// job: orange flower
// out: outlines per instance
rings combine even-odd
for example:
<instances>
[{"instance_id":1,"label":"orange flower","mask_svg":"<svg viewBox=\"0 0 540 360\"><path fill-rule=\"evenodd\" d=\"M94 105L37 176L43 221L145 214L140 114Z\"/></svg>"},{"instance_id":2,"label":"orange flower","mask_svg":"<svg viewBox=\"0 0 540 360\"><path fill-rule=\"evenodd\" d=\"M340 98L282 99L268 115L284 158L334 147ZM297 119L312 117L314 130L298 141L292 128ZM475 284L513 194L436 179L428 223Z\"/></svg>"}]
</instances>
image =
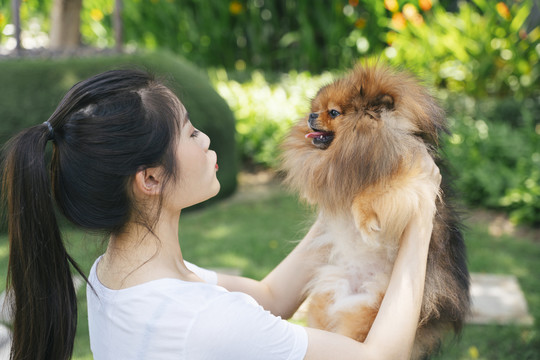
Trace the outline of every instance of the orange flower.
<instances>
[{"instance_id":1,"label":"orange flower","mask_svg":"<svg viewBox=\"0 0 540 360\"><path fill-rule=\"evenodd\" d=\"M398 13L393 14L391 21L391 25L397 30L401 30L405 28L406 26L406 20L402 13L400 12L396 12Z\"/></svg>"},{"instance_id":2,"label":"orange flower","mask_svg":"<svg viewBox=\"0 0 540 360\"><path fill-rule=\"evenodd\" d=\"M432 7L432 1L430 0L419 0L419 7L424 11L429 11Z\"/></svg>"},{"instance_id":3,"label":"orange flower","mask_svg":"<svg viewBox=\"0 0 540 360\"><path fill-rule=\"evenodd\" d=\"M496 10L499 14L502 17L507 20L511 19L511 15L507 5L503 2L498 2L496 5Z\"/></svg>"},{"instance_id":4,"label":"orange flower","mask_svg":"<svg viewBox=\"0 0 540 360\"><path fill-rule=\"evenodd\" d=\"M397 0L384 0L384 5L386 9L394 13L398 11L399 10L399 6Z\"/></svg>"},{"instance_id":5,"label":"orange flower","mask_svg":"<svg viewBox=\"0 0 540 360\"><path fill-rule=\"evenodd\" d=\"M349 6L350 4L353 8L354 7L358 6L359 2L359 0L349 0Z\"/></svg>"},{"instance_id":6,"label":"orange flower","mask_svg":"<svg viewBox=\"0 0 540 360\"><path fill-rule=\"evenodd\" d=\"M240 14L243 10L243 6L240 2L236 1L232 1L229 5L229 10L231 14L236 15Z\"/></svg>"}]
</instances>

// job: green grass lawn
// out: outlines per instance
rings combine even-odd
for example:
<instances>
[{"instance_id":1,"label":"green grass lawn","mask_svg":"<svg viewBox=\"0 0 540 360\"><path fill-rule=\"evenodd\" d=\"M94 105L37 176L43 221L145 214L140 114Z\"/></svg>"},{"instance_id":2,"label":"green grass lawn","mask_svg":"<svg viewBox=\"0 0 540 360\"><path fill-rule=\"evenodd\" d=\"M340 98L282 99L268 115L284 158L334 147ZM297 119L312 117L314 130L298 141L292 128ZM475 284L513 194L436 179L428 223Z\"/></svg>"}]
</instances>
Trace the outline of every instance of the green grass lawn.
<instances>
[{"instance_id":1,"label":"green grass lawn","mask_svg":"<svg viewBox=\"0 0 540 360\"><path fill-rule=\"evenodd\" d=\"M311 211L298 203L295 197L277 191L267 196L256 197L249 200L225 201L204 209L188 212L182 215L180 224L181 242L185 258L204 267L239 268L243 275L259 279L269 272L294 246L308 228L313 216ZM458 343L451 340L437 360L476 359L490 360L497 359L540 359L540 273L538 264L540 260L540 243L526 237L490 236L485 223L474 222L465 233L469 254L469 265L472 272L511 274L517 276L535 321L534 327L518 326L489 326L467 325ZM102 239L67 228L65 234L70 243L71 253L87 272L95 259L103 250ZM79 293L80 301L78 330L73 360L92 359L89 347L85 293L83 288ZM4 289L8 250L6 235L0 237L0 288Z\"/></svg>"}]
</instances>

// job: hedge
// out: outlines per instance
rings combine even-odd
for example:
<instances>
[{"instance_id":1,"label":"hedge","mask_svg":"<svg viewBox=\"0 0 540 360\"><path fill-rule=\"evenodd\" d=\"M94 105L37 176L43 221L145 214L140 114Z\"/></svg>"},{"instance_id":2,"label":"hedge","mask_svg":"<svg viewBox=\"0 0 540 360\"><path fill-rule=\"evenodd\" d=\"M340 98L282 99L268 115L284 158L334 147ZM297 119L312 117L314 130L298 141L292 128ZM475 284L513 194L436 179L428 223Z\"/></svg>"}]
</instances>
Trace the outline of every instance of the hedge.
<instances>
[{"instance_id":1,"label":"hedge","mask_svg":"<svg viewBox=\"0 0 540 360\"><path fill-rule=\"evenodd\" d=\"M237 184L236 179L238 164L235 148L235 118L227 104L212 87L206 74L187 61L167 53L143 53L126 55L102 55L80 58L36 58L8 59L0 61L0 144L4 144L12 135L24 128L46 121L68 89L77 82L90 76L107 70L119 68L143 68L164 79L188 109L193 124L211 138L211 148L217 152L220 167L218 178L221 184L221 191L217 198L223 198L233 193Z\"/></svg>"}]
</instances>

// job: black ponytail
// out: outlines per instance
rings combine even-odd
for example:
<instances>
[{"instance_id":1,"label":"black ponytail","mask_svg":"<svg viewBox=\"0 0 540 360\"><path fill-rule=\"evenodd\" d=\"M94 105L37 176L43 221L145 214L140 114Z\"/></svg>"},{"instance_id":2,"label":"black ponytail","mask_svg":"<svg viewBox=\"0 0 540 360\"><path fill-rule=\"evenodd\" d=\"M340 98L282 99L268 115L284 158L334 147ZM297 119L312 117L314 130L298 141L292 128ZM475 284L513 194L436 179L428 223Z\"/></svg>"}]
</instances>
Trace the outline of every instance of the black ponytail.
<instances>
[{"instance_id":1,"label":"black ponytail","mask_svg":"<svg viewBox=\"0 0 540 360\"><path fill-rule=\"evenodd\" d=\"M10 246L8 277L8 287L14 308L12 359L70 359L74 343L68 340L75 338L77 303L69 263L78 268L67 253L62 241L53 205L50 182L45 160L45 149L50 133L45 123L26 130L11 140L6 147L6 157L4 167L4 186L3 193L6 198L9 217L8 227Z\"/></svg>"},{"instance_id":2,"label":"black ponytail","mask_svg":"<svg viewBox=\"0 0 540 360\"><path fill-rule=\"evenodd\" d=\"M145 72L130 70L116 70L97 75L76 85L68 92L47 122L25 130L9 141L4 150L3 194L7 204L10 249L8 275L8 290L14 315L11 358L16 360L69 359L72 353L77 321L77 305L70 264L86 279L64 246L55 213L55 206L74 224L87 229L100 231L106 235L120 233L130 221L141 222L151 231L156 219L150 220L134 201L128 186L135 173L146 167L162 166L166 175L164 183L176 176L174 145L186 116L184 107L172 92ZM50 169L45 159L46 142L52 139L53 149Z\"/></svg>"}]
</instances>

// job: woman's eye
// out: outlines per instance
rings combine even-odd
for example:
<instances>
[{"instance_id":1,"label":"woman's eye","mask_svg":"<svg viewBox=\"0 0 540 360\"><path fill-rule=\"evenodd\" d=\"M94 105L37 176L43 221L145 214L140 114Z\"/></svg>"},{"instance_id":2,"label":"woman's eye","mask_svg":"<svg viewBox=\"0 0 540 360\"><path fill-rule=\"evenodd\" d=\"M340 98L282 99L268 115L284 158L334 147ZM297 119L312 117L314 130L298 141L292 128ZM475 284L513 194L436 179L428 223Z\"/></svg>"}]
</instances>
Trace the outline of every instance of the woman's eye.
<instances>
[{"instance_id":1,"label":"woman's eye","mask_svg":"<svg viewBox=\"0 0 540 360\"><path fill-rule=\"evenodd\" d=\"M334 118L340 115L340 112L336 110L333 109L329 111L329 115L333 118Z\"/></svg>"},{"instance_id":2,"label":"woman's eye","mask_svg":"<svg viewBox=\"0 0 540 360\"><path fill-rule=\"evenodd\" d=\"M194 130L192 134L191 133L191 137L197 137L199 135L200 131L198 130Z\"/></svg>"}]
</instances>

